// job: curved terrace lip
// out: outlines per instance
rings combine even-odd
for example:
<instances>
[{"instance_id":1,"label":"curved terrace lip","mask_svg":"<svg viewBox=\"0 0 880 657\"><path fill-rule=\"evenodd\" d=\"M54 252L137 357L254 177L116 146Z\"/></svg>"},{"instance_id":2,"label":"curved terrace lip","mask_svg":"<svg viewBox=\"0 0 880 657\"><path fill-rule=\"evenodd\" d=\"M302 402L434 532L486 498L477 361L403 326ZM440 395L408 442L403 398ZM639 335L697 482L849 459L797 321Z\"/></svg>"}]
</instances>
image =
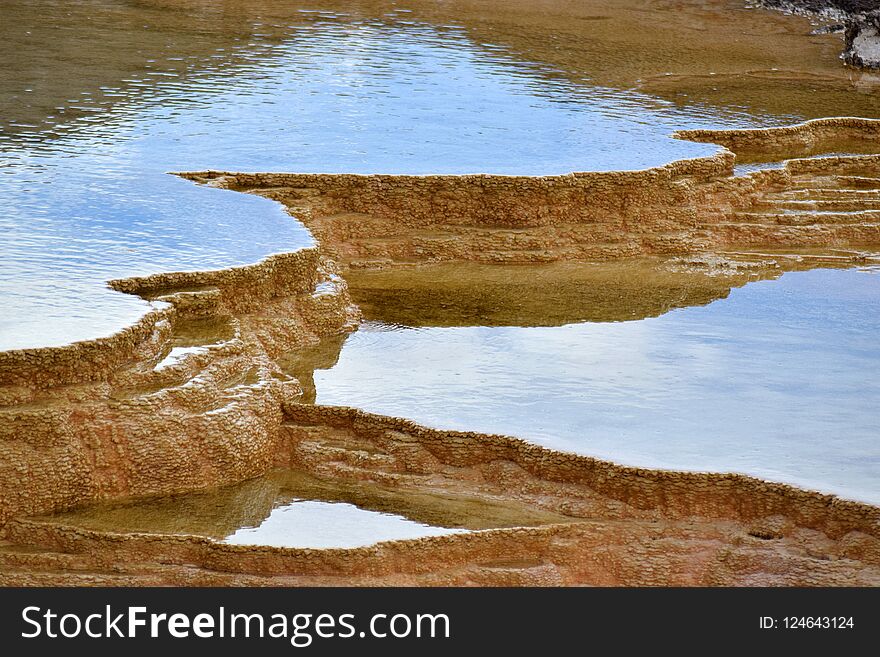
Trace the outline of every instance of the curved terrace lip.
<instances>
[{"instance_id":1,"label":"curved terrace lip","mask_svg":"<svg viewBox=\"0 0 880 657\"><path fill-rule=\"evenodd\" d=\"M334 176L338 177L396 179L456 179L479 178L524 179L536 180L569 177L575 176L629 173L645 173L662 170L668 167L689 162L711 160L720 154L736 155L725 147L718 145L718 149L713 154L675 159L660 165L638 169L593 170L585 169L557 173L541 174L520 174L483 172L477 171L458 173L424 173L420 174L404 173L390 173L376 172L368 173L312 172L294 174L309 176ZM196 176L253 175L267 174L272 175L284 174L288 172L248 171L244 170L230 171L212 169L200 171L169 171L165 173L191 180ZM687 141L692 141L683 137L678 137L673 132L670 137Z\"/></svg>"},{"instance_id":2,"label":"curved terrace lip","mask_svg":"<svg viewBox=\"0 0 880 657\"><path fill-rule=\"evenodd\" d=\"M537 180L599 175L614 175L622 173L643 173L660 172L677 165L695 162L712 162L721 157L733 157L734 153L723 147L719 147L718 151L712 155L678 159L659 166L633 170L585 171L545 175L524 175L480 173L452 174L310 173L301 175L345 177L365 179L447 179L496 178ZM171 285L171 279L184 280L189 278L218 276L229 273L244 272L268 266L278 259L297 253L314 249L321 245L303 247L292 251L278 251L268 254L255 262L214 269L198 269L178 270L147 275L118 278L106 281L106 286L115 291L143 296L141 292L159 286L158 280L167 280L166 285ZM87 345L99 346L128 334L138 323L123 328L112 334L95 338L73 341L64 345L0 350L0 361L5 358L11 360L30 355L65 351L71 347ZM217 170L181 172L168 171L168 174L196 182L196 178L209 176L216 177L248 173L259 175L266 172L229 172ZM151 314L147 312L140 320L144 320ZM152 303L162 303L147 299Z\"/></svg>"},{"instance_id":3,"label":"curved terrace lip","mask_svg":"<svg viewBox=\"0 0 880 657\"><path fill-rule=\"evenodd\" d=\"M301 174L307 176L329 176L362 179L448 179L493 178L538 180L588 176L614 176L622 173L639 174L660 173L690 163L724 161L730 160L727 168L732 176L736 155L734 151L713 139L721 139L723 135L759 137L773 135L796 136L817 127L854 126L880 126L880 119L844 116L813 119L796 124L750 129L700 129L675 131L670 136L677 139L702 143L712 143L718 146L717 151L709 155L677 159L654 167L605 171L582 170L556 174L535 175L521 174L470 173L452 174L320 173ZM277 258L314 248L310 246L292 251L278 251L268 254L256 262L215 269L192 269L113 279L106 282L107 286L116 291L132 293L142 296L135 290L151 287L151 281L161 278L209 277L227 272L242 272L250 269L269 265ZM130 331L135 325L129 325L110 335L71 342L65 345L46 347L31 347L7 350L0 350L0 358L5 357L14 360L21 356L64 350L77 345L100 345ZM201 171L170 171L166 173L196 182L199 178L229 176L240 174L259 175L264 172L205 170ZM141 320L145 319L150 313L145 313Z\"/></svg>"},{"instance_id":4,"label":"curved terrace lip","mask_svg":"<svg viewBox=\"0 0 880 657\"><path fill-rule=\"evenodd\" d=\"M474 432L433 429L407 419L384 416L345 406L325 406L324 410L367 421L371 419L411 431L495 444L501 443L521 456L536 462L561 456L603 472L609 477L639 478L660 484L665 479L691 480L692 485L726 484L743 492L794 500L807 500L812 504L867 517L876 516L880 508L869 503L781 482L769 481L750 475L735 472L689 471L623 465L610 460L543 447L524 439L497 434L483 434ZM596 522L592 517L573 517L569 522L550 522L534 525L516 525L463 530L459 532L380 540L369 544L347 547L305 547L239 543L228 543L222 539L195 533L174 533L138 530L108 530L85 527L49 517L16 518L12 522L30 526L44 525L88 539L119 541L125 540L166 541L206 547L226 554L273 555L294 557L371 555L384 548L438 547L481 538L552 534L566 528ZM303 405L302 410L309 414L314 408Z\"/></svg>"}]
</instances>

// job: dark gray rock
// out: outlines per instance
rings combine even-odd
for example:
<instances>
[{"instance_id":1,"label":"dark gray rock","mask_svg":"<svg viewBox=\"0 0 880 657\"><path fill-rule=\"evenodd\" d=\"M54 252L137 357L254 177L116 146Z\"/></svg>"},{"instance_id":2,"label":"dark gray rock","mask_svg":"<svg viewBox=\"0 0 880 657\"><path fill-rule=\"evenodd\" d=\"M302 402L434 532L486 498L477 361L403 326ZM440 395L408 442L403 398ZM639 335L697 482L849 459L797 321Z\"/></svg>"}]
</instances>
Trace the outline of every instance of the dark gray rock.
<instances>
[{"instance_id":1,"label":"dark gray rock","mask_svg":"<svg viewBox=\"0 0 880 657\"><path fill-rule=\"evenodd\" d=\"M760 0L765 7L796 13L805 13L829 16L851 16L872 11L880 8L880 0Z\"/></svg>"},{"instance_id":2,"label":"dark gray rock","mask_svg":"<svg viewBox=\"0 0 880 657\"><path fill-rule=\"evenodd\" d=\"M811 31L810 34L813 35L836 34L845 32L847 26L843 23L835 23L828 25L822 26Z\"/></svg>"},{"instance_id":3,"label":"dark gray rock","mask_svg":"<svg viewBox=\"0 0 880 657\"><path fill-rule=\"evenodd\" d=\"M862 68L880 69L880 0L759 0L760 4L768 8L794 13L821 16L839 21L843 25L830 25L813 31L813 34L837 33L843 27L845 47L841 57L847 65Z\"/></svg>"},{"instance_id":4,"label":"dark gray rock","mask_svg":"<svg viewBox=\"0 0 880 657\"><path fill-rule=\"evenodd\" d=\"M880 69L880 9L859 15L848 21L845 33L845 48L841 56L847 64L854 67Z\"/></svg>"}]
</instances>

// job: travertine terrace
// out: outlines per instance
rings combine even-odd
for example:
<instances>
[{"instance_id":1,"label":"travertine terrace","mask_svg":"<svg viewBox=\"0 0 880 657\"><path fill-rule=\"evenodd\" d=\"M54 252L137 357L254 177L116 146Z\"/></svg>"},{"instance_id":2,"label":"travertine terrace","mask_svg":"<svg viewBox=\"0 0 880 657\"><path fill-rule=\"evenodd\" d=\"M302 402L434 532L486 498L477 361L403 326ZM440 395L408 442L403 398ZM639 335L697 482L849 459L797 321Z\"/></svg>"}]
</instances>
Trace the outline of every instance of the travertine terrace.
<instances>
[{"instance_id":1,"label":"travertine terrace","mask_svg":"<svg viewBox=\"0 0 880 657\"><path fill-rule=\"evenodd\" d=\"M643 171L587 173L542 177L490 176L378 176L201 172L182 174L198 182L265 195L281 202L311 229L321 245L232 270L110 281L113 288L157 301L155 310L137 325L107 339L55 348L0 353L0 582L7 584L360 584L880 585L880 508L738 475L683 473L638 469L552 451L508 437L432 430L401 419L301 403L302 381L283 366L284 355L353 329L360 318L344 282L348 272L457 261L493 264L609 260L658 255L658 271L712 280L700 302L723 296L730 287L793 268L863 262L880 243L880 155L880 120L823 119L788 128L741 131L690 131L679 137L725 145L716 155ZM506 527L344 550L304 550L227 545L205 537L105 531L65 525L47 515L79 506L203 489L242 481L279 467L302 471L331 482L370 482L408 494L482 500L546 515L546 521L530 527ZM786 164L734 176L734 164L782 161Z\"/></svg>"},{"instance_id":2,"label":"travertine terrace","mask_svg":"<svg viewBox=\"0 0 880 657\"><path fill-rule=\"evenodd\" d=\"M640 171L574 173L543 177L484 175L450 176L415 176L308 174L239 174L208 172L184 174L191 179L227 188L258 193L282 202L313 231L327 253L346 267L379 267L404 263L461 260L504 263L618 258L646 254L678 255L711 252L753 245L787 247L831 247L878 243L880 232L870 205L872 191L853 190L847 177L874 177L880 157L868 155L817 159L793 159L784 166L733 178L734 153L725 149L710 157L678 161L662 167ZM731 131L690 131L679 133L680 138L720 143L752 159L772 161L819 153L876 150L880 121L841 118L816 120L792 128ZM802 214L782 213L796 204L805 210ZM849 214L850 210L864 208L865 213Z\"/></svg>"}]
</instances>

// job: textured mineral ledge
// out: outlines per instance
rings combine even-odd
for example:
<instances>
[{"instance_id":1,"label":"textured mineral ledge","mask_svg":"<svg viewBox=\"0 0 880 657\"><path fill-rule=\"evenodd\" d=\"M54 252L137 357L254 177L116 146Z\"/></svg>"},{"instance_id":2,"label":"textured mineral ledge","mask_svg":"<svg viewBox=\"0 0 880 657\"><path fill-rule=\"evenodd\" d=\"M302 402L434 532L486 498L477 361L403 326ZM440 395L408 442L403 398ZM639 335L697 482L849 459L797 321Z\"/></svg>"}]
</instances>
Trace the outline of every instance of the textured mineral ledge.
<instances>
[{"instance_id":1,"label":"textured mineral ledge","mask_svg":"<svg viewBox=\"0 0 880 657\"><path fill-rule=\"evenodd\" d=\"M285 203L316 235L321 247L271 257L256 265L215 272L169 274L111 282L113 288L160 302L140 323L109 338L60 348L0 353L0 582L7 584L778 584L783 585L880 584L880 508L738 475L669 472L623 467L600 460L556 452L512 438L435 430L350 409L301 404L310 375L287 366L289 355L351 331L360 319L344 278L368 271L406 273L426 264L572 262L658 256L658 281L677 291L672 275L702 280L692 303L706 303L736 285L788 269L863 261L880 242L880 156L880 121L829 118L787 128L744 131L690 131L680 137L722 144L733 150L644 171L588 173L541 177L491 176L387 176L203 173L184 174L193 180L268 196ZM80 527L49 514L90 505L209 489L257 477L279 467L343 486L369 482L413 499L468 499L491 505L504 517L544 518L533 527L506 526L354 549L310 550L229 545L210 537ZM734 177L734 163L769 163L790 158L787 162ZM664 309L633 302L635 317L656 314ZM839 152L862 155L812 157Z\"/></svg>"}]
</instances>

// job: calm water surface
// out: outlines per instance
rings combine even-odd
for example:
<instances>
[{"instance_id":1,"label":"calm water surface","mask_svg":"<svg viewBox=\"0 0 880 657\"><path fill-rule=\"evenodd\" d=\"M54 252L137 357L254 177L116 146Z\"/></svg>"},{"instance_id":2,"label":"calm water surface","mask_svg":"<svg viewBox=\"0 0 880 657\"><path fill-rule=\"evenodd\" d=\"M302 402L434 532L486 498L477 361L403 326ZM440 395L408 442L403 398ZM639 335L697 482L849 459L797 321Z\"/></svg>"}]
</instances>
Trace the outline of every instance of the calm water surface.
<instances>
[{"instance_id":1,"label":"calm water surface","mask_svg":"<svg viewBox=\"0 0 880 657\"><path fill-rule=\"evenodd\" d=\"M571 324L560 327L493 327L409 328L372 322L347 338L334 365L314 373L317 404L356 406L377 413L407 417L435 427L515 435L557 449L592 455L639 466L716 471L736 471L880 504L880 434L877 417L880 400L880 269L792 271L776 281L753 282L708 305L674 310L662 316L635 321Z\"/></svg>"},{"instance_id":2,"label":"calm water surface","mask_svg":"<svg viewBox=\"0 0 880 657\"><path fill-rule=\"evenodd\" d=\"M504 504L448 494L439 495L423 492L389 489L367 482L324 481L293 470L281 469L238 484L208 491L156 498L127 503L96 505L48 517L54 522L99 530L200 535L235 544L309 548L343 548L369 545L380 541L404 539L499 527L528 526L571 521L569 517L511 502Z\"/></svg>"},{"instance_id":3,"label":"calm water surface","mask_svg":"<svg viewBox=\"0 0 880 657\"><path fill-rule=\"evenodd\" d=\"M187 18L167 8L140 16L145 8L97 1L91 9L109 6L115 11L104 30L62 3L12 3L3 7L8 65L0 75L9 113L0 119L0 192L5 202L0 221L0 349L57 345L111 334L146 312L147 302L106 289L107 279L165 271L202 270L254 262L271 253L311 245L312 237L270 200L198 187L166 172L209 168L264 171L427 173L485 172L531 174L590 169L634 169L711 153L715 147L669 139L672 130L698 126L750 126L783 120L734 108L676 104L637 92L570 81L510 55L504 47L472 41L462 27L422 24L405 11L392 11L377 18L356 18L344 13L306 11L293 5L271 25L254 24L242 35L198 33L188 39L201 47L198 67L164 41L159 58L129 64L123 80L80 93L65 87L53 75L92 76L109 54L99 46L133 20L142 20L130 39L145 39L163 19L169 34L185 29ZM48 54L61 43L65 49L52 62Z\"/></svg>"},{"instance_id":4,"label":"calm water surface","mask_svg":"<svg viewBox=\"0 0 880 657\"><path fill-rule=\"evenodd\" d=\"M348 503L333 503L305 500L298 500L274 509L258 527L240 529L224 539L226 543L246 545L264 545L280 547L321 548L351 548L370 545L379 541L398 540L453 533L460 530L432 527L408 519L398 515L367 510Z\"/></svg>"}]
</instances>

